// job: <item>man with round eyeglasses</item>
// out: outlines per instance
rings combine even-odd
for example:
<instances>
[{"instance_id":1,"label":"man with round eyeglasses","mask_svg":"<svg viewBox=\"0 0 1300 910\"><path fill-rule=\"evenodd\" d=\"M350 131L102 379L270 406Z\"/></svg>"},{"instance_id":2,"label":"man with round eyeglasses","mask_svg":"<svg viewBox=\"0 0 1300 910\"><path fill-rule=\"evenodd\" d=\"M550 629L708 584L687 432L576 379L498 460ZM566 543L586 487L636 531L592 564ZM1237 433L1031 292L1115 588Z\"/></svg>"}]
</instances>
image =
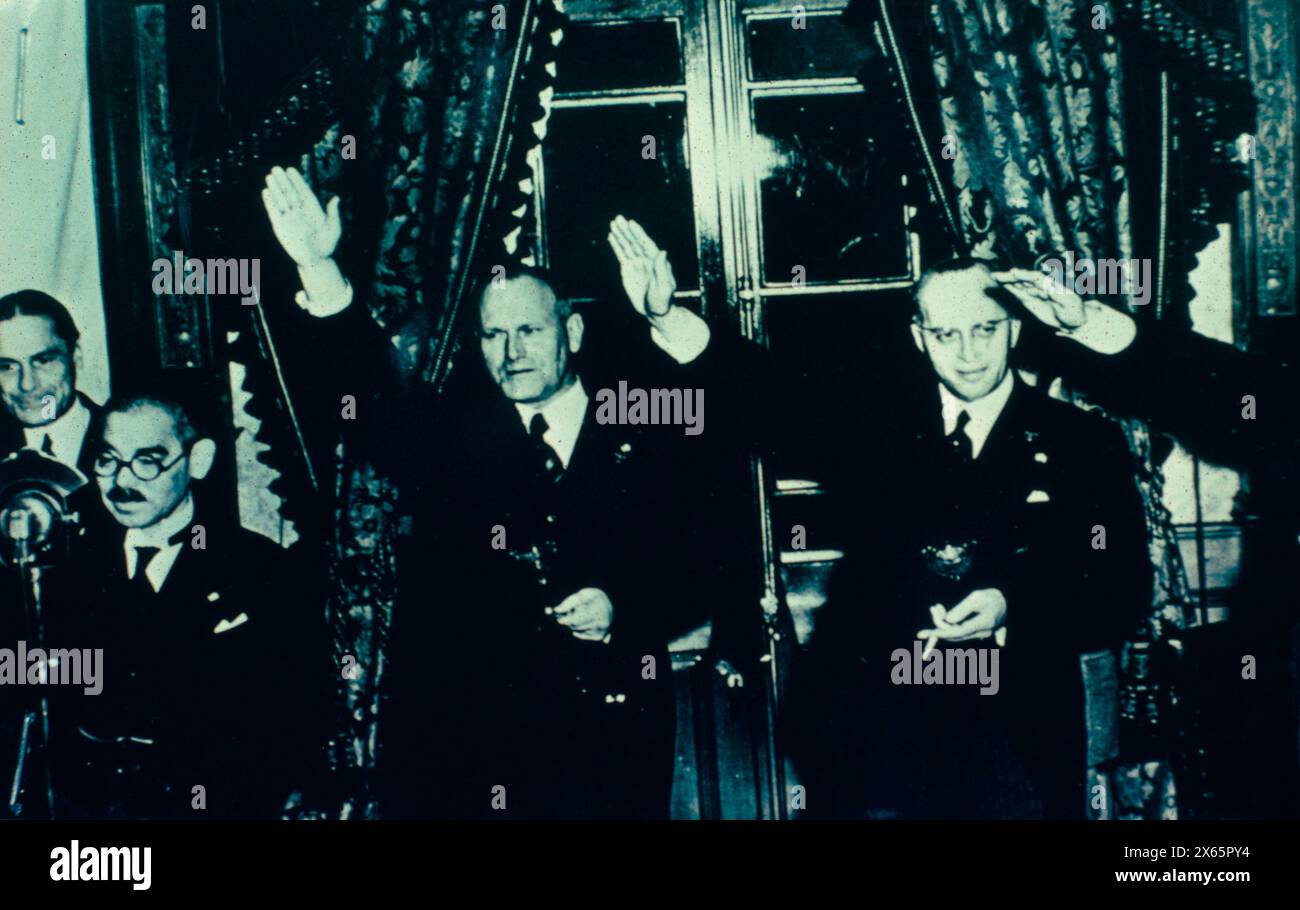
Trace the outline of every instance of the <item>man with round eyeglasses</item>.
<instances>
[{"instance_id":1,"label":"man with round eyeglasses","mask_svg":"<svg viewBox=\"0 0 1300 910\"><path fill-rule=\"evenodd\" d=\"M72 565L50 574L51 638L103 649L105 682L101 694L61 693L53 711L55 730L51 748L57 814L63 817L158 818L277 817L296 789L315 801L323 785L329 669L323 617L311 615L309 597L296 597L280 579L298 579L295 555L244 529L196 487L212 473L219 446L192 394L121 394L108 403L91 467L104 508L113 521L95 524L75 542ZM168 388L173 381L152 383L150 389Z\"/></svg>"},{"instance_id":2,"label":"man with round eyeglasses","mask_svg":"<svg viewBox=\"0 0 1300 910\"><path fill-rule=\"evenodd\" d=\"M869 468L837 479L849 514L866 516L832 583L807 664L810 672L792 710L814 718L803 734L801 770L810 793L823 792L819 813L844 817L965 818L1035 817L1082 818L1087 808L1088 730L1081 656L1114 649L1141 624L1152 591L1143 508L1127 447L1118 429L1046 394L1013 369L1023 310L981 260L960 258L929 267L915 289L911 336L933 379L898 391L887 444L880 445Z\"/></svg>"},{"instance_id":3,"label":"man with round eyeglasses","mask_svg":"<svg viewBox=\"0 0 1300 910\"><path fill-rule=\"evenodd\" d=\"M170 541L174 534L189 527L195 514L191 484L207 476L216 456L216 444L211 438L199 438L184 410L164 402L138 398L115 404L116 409L106 415L101 448L91 465L105 506L118 523L128 529L126 537L128 571L132 570L131 552L145 546L154 546L173 560L180 544ZM159 570L156 589L160 589L167 572Z\"/></svg>"}]
</instances>

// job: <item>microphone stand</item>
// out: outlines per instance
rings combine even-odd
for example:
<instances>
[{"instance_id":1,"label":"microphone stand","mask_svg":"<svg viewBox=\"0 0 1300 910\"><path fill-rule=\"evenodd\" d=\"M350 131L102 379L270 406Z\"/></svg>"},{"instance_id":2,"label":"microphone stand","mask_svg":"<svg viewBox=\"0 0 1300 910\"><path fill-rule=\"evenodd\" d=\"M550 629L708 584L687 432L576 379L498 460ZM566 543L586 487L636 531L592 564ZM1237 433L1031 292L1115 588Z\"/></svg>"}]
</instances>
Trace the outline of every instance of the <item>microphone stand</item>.
<instances>
[{"instance_id":1,"label":"microphone stand","mask_svg":"<svg viewBox=\"0 0 1300 910\"><path fill-rule=\"evenodd\" d=\"M27 448L0 460L0 564L12 566L19 578L27 641L44 656L37 682L41 691L25 699L18 735L15 765L6 800L10 815L31 817L39 813L41 802L47 819L55 817L50 757L50 734L49 699L43 687L49 682L51 669L45 637L43 591L44 569L71 555L72 529L81 521L78 513L69 509L71 495L86 485L87 478L75 469ZM18 670L26 674L27 666Z\"/></svg>"},{"instance_id":2,"label":"microphone stand","mask_svg":"<svg viewBox=\"0 0 1300 910\"><path fill-rule=\"evenodd\" d=\"M29 811L24 798L30 788L30 764L36 764L35 773L43 777L42 794L46 818L54 818L54 803L48 763L49 731L48 699L43 688L33 704L22 713L15 769L8 797L9 812L15 817L23 817ZM48 653L45 648L41 594L42 570L30 545L31 514L21 510L10 516L10 537L16 546L14 565L21 577L21 588L28 640L46 656L46 665L41 669L42 683L49 672ZM18 668L18 672L26 672L25 668Z\"/></svg>"}]
</instances>

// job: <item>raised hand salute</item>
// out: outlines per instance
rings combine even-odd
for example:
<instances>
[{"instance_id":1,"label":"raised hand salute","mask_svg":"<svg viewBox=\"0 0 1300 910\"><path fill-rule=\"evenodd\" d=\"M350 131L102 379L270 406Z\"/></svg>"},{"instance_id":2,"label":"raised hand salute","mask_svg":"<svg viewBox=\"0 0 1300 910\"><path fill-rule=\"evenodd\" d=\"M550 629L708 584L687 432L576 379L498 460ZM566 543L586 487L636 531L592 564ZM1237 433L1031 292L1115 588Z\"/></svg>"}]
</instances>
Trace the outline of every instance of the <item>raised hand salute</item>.
<instances>
[{"instance_id":1,"label":"raised hand salute","mask_svg":"<svg viewBox=\"0 0 1300 910\"><path fill-rule=\"evenodd\" d=\"M269 172L261 196L275 235L282 247L298 266L304 289L296 298L297 303L312 316L325 317L339 313L351 303L351 289L333 257L342 233L339 199L335 197L324 207L300 173L293 167L286 169L276 166Z\"/></svg>"},{"instance_id":2,"label":"raised hand salute","mask_svg":"<svg viewBox=\"0 0 1300 910\"><path fill-rule=\"evenodd\" d=\"M628 298L638 312L652 319L666 316L672 307L672 296L677 286L667 254L659 248L638 223L619 214L611 223L607 239L619 262L621 280Z\"/></svg>"}]
</instances>

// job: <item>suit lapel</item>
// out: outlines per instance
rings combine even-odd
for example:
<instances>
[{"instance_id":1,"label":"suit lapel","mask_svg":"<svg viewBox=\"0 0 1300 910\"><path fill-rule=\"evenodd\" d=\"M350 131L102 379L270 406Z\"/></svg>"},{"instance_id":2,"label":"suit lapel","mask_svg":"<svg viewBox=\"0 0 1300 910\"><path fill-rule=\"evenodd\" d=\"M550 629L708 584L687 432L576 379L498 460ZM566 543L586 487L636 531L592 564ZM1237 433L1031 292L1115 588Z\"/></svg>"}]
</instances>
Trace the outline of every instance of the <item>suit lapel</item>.
<instances>
[{"instance_id":1,"label":"suit lapel","mask_svg":"<svg viewBox=\"0 0 1300 910\"><path fill-rule=\"evenodd\" d=\"M80 401L90 413L91 418L81 444L75 463L78 470L88 478L93 478L92 467L96 452L96 442L99 438L102 427L103 414L100 406L82 392L78 391L77 395Z\"/></svg>"},{"instance_id":2,"label":"suit lapel","mask_svg":"<svg viewBox=\"0 0 1300 910\"><path fill-rule=\"evenodd\" d=\"M91 416L86 432L82 439L74 465L87 478L94 477L91 472L95 451L94 441L98 438L102 427L103 408L82 392L78 391L76 395L81 404L86 407ZM22 426L5 410L0 409L0 460L26 446L26 438Z\"/></svg>"},{"instance_id":3,"label":"suit lapel","mask_svg":"<svg viewBox=\"0 0 1300 910\"><path fill-rule=\"evenodd\" d=\"M602 440L601 426L595 419L596 397L589 395L586 409L570 459L564 474L569 477L575 470L588 471L599 459Z\"/></svg>"},{"instance_id":4,"label":"suit lapel","mask_svg":"<svg viewBox=\"0 0 1300 910\"><path fill-rule=\"evenodd\" d=\"M26 442L20 425L6 410L0 409L0 459L20 449Z\"/></svg>"},{"instance_id":5,"label":"suit lapel","mask_svg":"<svg viewBox=\"0 0 1300 910\"><path fill-rule=\"evenodd\" d=\"M1032 404L1029 400L1034 393L1016 379L1005 405L992 426L977 460L1005 465L1012 456L1019 441L1025 420Z\"/></svg>"}]
</instances>

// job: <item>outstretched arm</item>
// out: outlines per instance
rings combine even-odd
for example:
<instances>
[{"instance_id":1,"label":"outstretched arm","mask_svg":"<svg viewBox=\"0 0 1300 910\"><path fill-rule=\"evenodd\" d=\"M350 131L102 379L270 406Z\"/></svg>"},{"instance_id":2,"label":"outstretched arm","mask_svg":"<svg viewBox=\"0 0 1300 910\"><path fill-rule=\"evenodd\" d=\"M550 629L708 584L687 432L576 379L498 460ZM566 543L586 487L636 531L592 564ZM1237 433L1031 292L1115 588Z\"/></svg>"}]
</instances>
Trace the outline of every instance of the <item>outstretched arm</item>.
<instances>
[{"instance_id":1,"label":"outstretched arm","mask_svg":"<svg viewBox=\"0 0 1300 910\"><path fill-rule=\"evenodd\" d=\"M1096 301L1085 301L1068 289L1045 285L1043 273L1018 269L994 275L1038 320L1074 342L1051 352L1053 369L1110 412L1144 419L1200 456L1238 468L1272 462L1289 473L1300 454L1294 446L1298 424L1294 409L1284 405L1294 380L1286 368L1190 330L1151 324L1138 331L1132 316Z\"/></svg>"},{"instance_id":2,"label":"outstretched arm","mask_svg":"<svg viewBox=\"0 0 1300 910\"><path fill-rule=\"evenodd\" d=\"M712 433L719 438L729 438L746 451L778 451L778 429L796 427L783 435L801 437L809 434L819 438L824 432L805 404L810 392L802 378L787 371L767 350L735 333L720 333L715 339L707 322L686 307L673 304L676 283L668 257L637 222L620 215L612 220L607 240L618 260L624 290L635 311L650 321L652 340L682 368L673 373L675 383L708 388L709 400L720 404Z\"/></svg>"}]
</instances>

